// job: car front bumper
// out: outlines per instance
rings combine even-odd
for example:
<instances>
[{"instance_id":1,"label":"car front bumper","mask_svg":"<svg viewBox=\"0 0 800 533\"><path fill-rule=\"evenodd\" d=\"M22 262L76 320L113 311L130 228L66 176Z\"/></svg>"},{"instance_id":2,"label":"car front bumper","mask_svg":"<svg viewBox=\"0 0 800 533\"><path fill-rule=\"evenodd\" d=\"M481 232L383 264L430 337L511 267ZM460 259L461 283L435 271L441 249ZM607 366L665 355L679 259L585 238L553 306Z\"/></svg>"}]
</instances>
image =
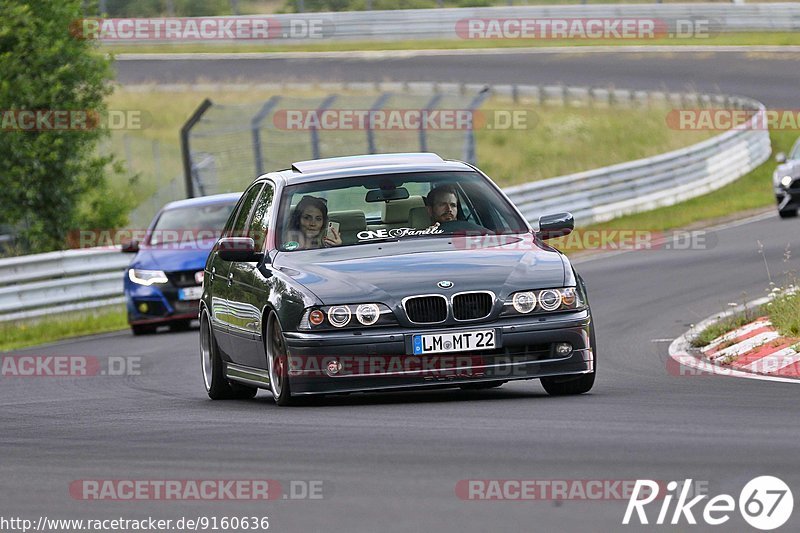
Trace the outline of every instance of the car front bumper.
<instances>
[{"instance_id":1,"label":"car front bumper","mask_svg":"<svg viewBox=\"0 0 800 533\"><path fill-rule=\"evenodd\" d=\"M591 339L592 319L588 310L550 316L503 319L492 322L444 329L426 328L415 330L396 328L371 331L334 331L307 333L287 332L285 336L289 357L289 376L292 393L297 395L385 390L425 387L437 387L494 381L506 381L588 373L594 371L595 355ZM456 331L477 331L495 329L498 345L496 349L417 355L412 355L412 335ZM573 349L566 356L555 353L556 343L569 343Z\"/></svg>"},{"instance_id":2,"label":"car front bumper","mask_svg":"<svg viewBox=\"0 0 800 533\"><path fill-rule=\"evenodd\" d=\"M154 286L145 286L129 283L125 287L126 304L129 325L141 325L167 323L174 321L197 319L199 310L199 300L181 300L178 296L179 289L169 284Z\"/></svg>"}]
</instances>

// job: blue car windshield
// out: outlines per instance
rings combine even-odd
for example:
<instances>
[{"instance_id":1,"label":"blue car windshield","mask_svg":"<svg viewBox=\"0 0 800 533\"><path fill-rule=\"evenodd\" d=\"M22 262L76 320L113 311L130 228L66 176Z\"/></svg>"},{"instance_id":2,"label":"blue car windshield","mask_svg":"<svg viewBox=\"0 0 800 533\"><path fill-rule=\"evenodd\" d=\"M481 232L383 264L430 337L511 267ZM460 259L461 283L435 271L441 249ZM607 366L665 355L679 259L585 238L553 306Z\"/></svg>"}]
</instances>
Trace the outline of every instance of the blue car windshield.
<instances>
[{"instance_id":1,"label":"blue car windshield","mask_svg":"<svg viewBox=\"0 0 800 533\"><path fill-rule=\"evenodd\" d=\"M524 233L530 231L526 223L514 208L492 183L479 173L470 171L447 171L373 175L319 181L285 187L282 197L279 218L279 250L292 251L337 246L349 246L389 240L428 237L446 237L454 235L487 235Z\"/></svg>"},{"instance_id":2,"label":"blue car windshield","mask_svg":"<svg viewBox=\"0 0 800 533\"><path fill-rule=\"evenodd\" d=\"M150 234L149 244L155 246L169 243L189 241L215 241L220 235L236 203L234 202L228 203L218 203L169 209L162 212Z\"/></svg>"}]
</instances>

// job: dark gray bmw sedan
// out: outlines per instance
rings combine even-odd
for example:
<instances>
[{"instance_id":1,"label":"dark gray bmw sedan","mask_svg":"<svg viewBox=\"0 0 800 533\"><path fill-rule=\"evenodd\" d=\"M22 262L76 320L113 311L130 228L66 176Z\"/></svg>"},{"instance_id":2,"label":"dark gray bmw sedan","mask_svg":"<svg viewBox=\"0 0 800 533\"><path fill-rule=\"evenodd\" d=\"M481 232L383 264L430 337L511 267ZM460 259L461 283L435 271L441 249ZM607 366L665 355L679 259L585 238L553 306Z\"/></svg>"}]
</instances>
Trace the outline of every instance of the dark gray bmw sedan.
<instances>
[{"instance_id":1,"label":"dark gray bmw sedan","mask_svg":"<svg viewBox=\"0 0 800 533\"><path fill-rule=\"evenodd\" d=\"M254 397L259 388L269 390L279 406L305 395L414 389L432 387L491 388L512 380L539 379L550 395L583 394L593 387L596 365L594 326L584 283L563 254L543 242L547 239L568 234L575 224L569 212L541 217L535 232L501 190L480 170L464 162L444 160L432 153L353 156L295 163L290 169L262 175L244 192L206 263L200 312L202 376L211 399Z\"/></svg>"}]
</instances>

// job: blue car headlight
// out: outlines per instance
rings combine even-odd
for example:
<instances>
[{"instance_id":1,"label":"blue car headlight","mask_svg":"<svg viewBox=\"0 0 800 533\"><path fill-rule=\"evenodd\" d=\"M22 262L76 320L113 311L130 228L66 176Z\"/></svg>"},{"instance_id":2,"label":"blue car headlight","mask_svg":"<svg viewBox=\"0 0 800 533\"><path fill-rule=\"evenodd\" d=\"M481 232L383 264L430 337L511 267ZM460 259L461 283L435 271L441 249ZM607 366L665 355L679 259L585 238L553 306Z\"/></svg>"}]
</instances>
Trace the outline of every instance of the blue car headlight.
<instances>
[{"instance_id":1,"label":"blue car headlight","mask_svg":"<svg viewBox=\"0 0 800 533\"><path fill-rule=\"evenodd\" d=\"M159 270L149 270L132 268L128 270L128 278L134 283L146 286L149 286L153 284L160 284L167 283L168 279L163 271Z\"/></svg>"}]
</instances>

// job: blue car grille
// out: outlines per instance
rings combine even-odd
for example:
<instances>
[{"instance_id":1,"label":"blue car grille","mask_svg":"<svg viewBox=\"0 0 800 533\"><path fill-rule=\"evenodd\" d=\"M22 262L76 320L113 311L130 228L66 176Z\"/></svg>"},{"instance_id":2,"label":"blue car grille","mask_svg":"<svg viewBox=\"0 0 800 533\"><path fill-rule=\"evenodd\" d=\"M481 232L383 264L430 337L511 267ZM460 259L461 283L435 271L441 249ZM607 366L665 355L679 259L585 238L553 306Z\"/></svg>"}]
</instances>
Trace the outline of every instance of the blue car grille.
<instances>
[{"instance_id":1,"label":"blue car grille","mask_svg":"<svg viewBox=\"0 0 800 533\"><path fill-rule=\"evenodd\" d=\"M447 316L447 304L446 299L442 296L422 296L410 298L404 304L406 313L410 321L417 323L434 323L443 322Z\"/></svg>"},{"instance_id":2,"label":"blue car grille","mask_svg":"<svg viewBox=\"0 0 800 533\"><path fill-rule=\"evenodd\" d=\"M174 286L179 288L197 286L199 286L195 279L196 270L192 270L190 271L183 271L167 272L166 275L169 280Z\"/></svg>"},{"instance_id":3,"label":"blue car grille","mask_svg":"<svg viewBox=\"0 0 800 533\"><path fill-rule=\"evenodd\" d=\"M453 299L453 311L454 317L458 320L472 320L484 318L490 314L494 300L490 294L481 292L471 293L458 294Z\"/></svg>"}]
</instances>

